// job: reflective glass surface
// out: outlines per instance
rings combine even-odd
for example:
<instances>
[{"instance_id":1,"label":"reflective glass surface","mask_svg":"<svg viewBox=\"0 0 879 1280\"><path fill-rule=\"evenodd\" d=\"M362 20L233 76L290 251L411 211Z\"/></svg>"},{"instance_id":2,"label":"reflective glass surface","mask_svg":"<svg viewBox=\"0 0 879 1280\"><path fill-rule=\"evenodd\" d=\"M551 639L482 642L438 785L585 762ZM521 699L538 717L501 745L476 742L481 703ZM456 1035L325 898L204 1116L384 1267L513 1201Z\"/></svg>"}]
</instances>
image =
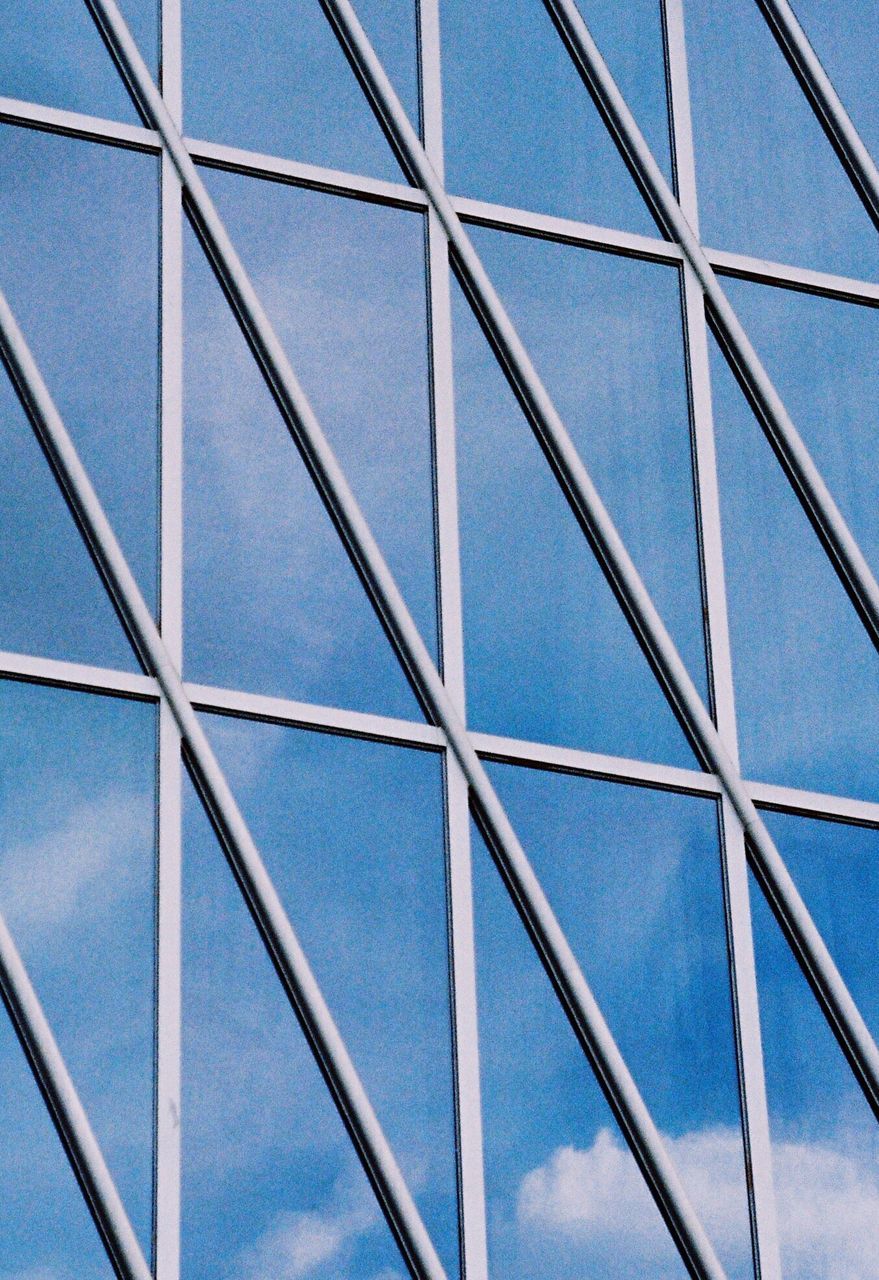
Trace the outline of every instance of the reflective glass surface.
<instances>
[{"instance_id":1,"label":"reflective glass surface","mask_svg":"<svg viewBox=\"0 0 879 1280\"><path fill-rule=\"evenodd\" d=\"M687 0L685 14L702 237L713 247L851 276L874 279L879 271L879 239L760 12L750 0L730 0L721 7L706 0Z\"/></svg>"},{"instance_id":2,"label":"reflective glass surface","mask_svg":"<svg viewBox=\"0 0 879 1280\"><path fill-rule=\"evenodd\" d=\"M457 293L454 321L465 634L470 724L481 729L611 753L691 764L692 755L573 514L466 303ZM577 447L698 683L705 685L700 594L677 274L651 265L484 230L476 241Z\"/></svg>"},{"instance_id":3,"label":"reflective glass surface","mask_svg":"<svg viewBox=\"0 0 879 1280\"><path fill-rule=\"evenodd\" d=\"M261 852L450 1276L457 1273L457 1218L445 914L445 876L439 760L431 755L271 726L211 718L206 725ZM211 1275L219 1240L233 1259L230 1275L263 1275L250 1260L266 1251L294 1274L304 1235L315 1242L314 1276L389 1277L387 1232L299 1029L240 900L240 894L203 819L197 819L187 839L184 933L185 1065L185 1245L189 1275ZM215 1153L231 1140L233 1151L218 1179ZM398 1259L393 1274L405 1271Z\"/></svg>"},{"instance_id":4,"label":"reflective glass surface","mask_svg":"<svg viewBox=\"0 0 879 1280\"><path fill-rule=\"evenodd\" d=\"M190 241L187 261L186 512L187 670L199 679L366 710L417 716L416 704L359 581L198 245ZM432 491L422 227L421 217L282 186L218 174L210 181L258 290L428 644L435 645Z\"/></svg>"},{"instance_id":5,"label":"reflective glass surface","mask_svg":"<svg viewBox=\"0 0 879 1280\"><path fill-rule=\"evenodd\" d=\"M758 887L751 885L757 970L782 1262L786 1278L808 1280L817 1275L873 1280L879 1258L879 1138L874 1118ZM875 903L855 905L865 886L857 879L864 866L864 857L851 858L842 841L829 832L829 824L813 824L821 833L805 833L805 823L787 819L772 821L783 854L792 859L793 870L820 923L836 925L831 934L842 962L853 957L839 935L851 937L855 919L865 919L875 933ZM845 885L846 899L829 912L814 890L831 875L838 894ZM871 954L859 988L874 984L875 956ZM816 842L820 840L823 868L817 867ZM813 863L810 872L802 874L806 861ZM871 996L864 1012L876 1004Z\"/></svg>"},{"instance_id":6,"label":"reflective glass surface","mask_svg":"<svg viewBox=\"0 0 879 1280\"><path fill-rule=\"evenodd\" d=\"M155 712L149 705L4 681L0 683L0 733L4 765L0 779L0 904L143 1249L149 1257L152 1226L153 1059ZM0 1092L1 1159L5 1175L0 1220L12 1234L0 1230L0 1263L4 1275L105 1275L93 1225L72 1215L69 1235L63 1205L69 1205L72 1179L61 1147L35 1113L34 1097L20 1073L24 1061L3 1011L1 1074L10 1087ZM32 1233L22 1233L21 1214L35 1225ZM39 1238L35 1224L43 1222L47 1235ZM77 1266L81 1247L83 1272Z\"/></svg>"},{"instance_id":7,"label":"reflective glass surface","mask_svg":"<svg viewBox=\"0 0 879 1280\"><path fill-rule=\"evenodd\" d=\"M263 0L257 3L216 5L209 0L184 0L184 108L186 133L260 152L284 156L322 166L401 180L402 174L320 5L301 0L282 6ZM417 125L417 78L415 60L415 14L412 0L386 0L361 3L357 12L413 122ZM223 75L214 72L221 62Z\"/></svg>"},{"instance_id":8,"label":"reflective glass surface","mask_svg":"<svg viewBox=\"0 0 879 1280\"><path fill-rule=\"evenodd\" d=\"M730 1002L716 813L712 803L586 779L495 765L490 771L517 832L729 1276L749 1275L749 1235ZM677 1275L671 1245L609 1115L543 975L497 877L482 849L477 856L476 905L480 1016L483 1022L483 1079L489 1214L496 1275L537 1273L551 1275Z\"/></svg>"},{"instance_id":9,"label":"reflective glass surface","mask_svg":"<svg viewBox=\"0 0 879 1280\"><path fill-rule=\"evenodd\" d=\"M546 10L528 0L497 0L473 6L465 0L445 0L441 7L447 183L458 194L604 225L656 233L652 219ZM639 1L623 10L608 4L585 5L580 8L658 158L668 166L668 141L659 8Z\"/></svg>"},{"instance_id":10,"label":"reflective glass surface","mask_svg":"<svg viewBox=\"0 0 879 1280\"><path fill-rule=\"evenodd\" d=\"M157 161L141 154L4 126L0 130L0 282L148 603L155 606L157 582L158 360ZM4 416L11 428L3 434L4 465L0 479L2 518L9 541L3 574L11 588L0 621L0 643L4 647L128 668L136 661L120 628L101 598L103 589L49 475L49 467L4 389Z\"/></svg>"},{"instance_id":11,"label":"reflective glass surface","mask_svg":"<svg viewBox=\"0 0 879 1280\"><path fill-rule=\"evenodd\" d=\"M0 96L30 100L57 108L139 123L139 117L83 0L9 0L0 9ZM125 0L119 5L152 75L157 73L158 7L154 0Z\"/></svg>"},{"instance_id":12,"label":"reflective glass surface","mask_svg":"<svg viewBox=\"0 0 879 1280\"><path fill-rule=\"evenodd\" d=\"M874 159L879 153L879 109L877 105L871 52L879 38L879 14L874 5L863 0L838 0L831 6L819 0L796 0L794 8L799 21L850 115L863 141Z\"/></svg>"},{"instance_id":13,"label":"reflective glass surface","mask_svg":"<svg viewBox=\"0 0 879 1280\"><path fill-rule=\"evenodd\" d=\"M875 796L876 714L879 710L879 657L722 356L715 350L712 366L726 579L730 606L729 620L742 766L747 776L820 791ZM849 454L839 470L853 481L844 488L857 500L859 463ZM848 443L827 452L848 453Z\"/></svg>"}]
</instances>

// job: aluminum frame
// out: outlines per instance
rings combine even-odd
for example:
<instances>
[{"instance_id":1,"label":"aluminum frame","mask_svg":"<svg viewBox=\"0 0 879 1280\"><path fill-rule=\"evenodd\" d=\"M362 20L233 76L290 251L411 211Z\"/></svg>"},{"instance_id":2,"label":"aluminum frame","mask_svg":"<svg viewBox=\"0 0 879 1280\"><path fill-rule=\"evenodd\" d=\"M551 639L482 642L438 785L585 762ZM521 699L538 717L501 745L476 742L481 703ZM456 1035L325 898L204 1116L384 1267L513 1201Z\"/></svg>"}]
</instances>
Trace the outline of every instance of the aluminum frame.
<instances>
[{"instance_id":1,"label":"aluminum frame","mask_svg":"<svg viewBox=\"0 0 879 1280\"><path fill-rule=\"evenodd\" d=\"M442 750L445 738L431 727L326 708L310 707L280 699L257 698L239 693L186 685L186 692L195 704L291 723ZM719 795L722 787L714 776L664 768L637 761L623 761L588 753L506 740L487 735L470 735L482 759L508 759L547 768L559 768L590 776L605 777L703 794ZM226 147L186 140L187 149L205 162L321 189L413 208L426 208L428 203L420 191L353 175L343 175L285 159L259 156ZM450 202L461 220L506 227L552 239L672 262L681 262L683 256L677 245L560 219L554 219L518 210L506 210L471 199L457 198ZM26 656L0 654L0 673L15 677L156 700L160 693L155 679ZM873 305L879 300L879 287L868 282L850 281L781 264L764 263L720 250L704 250L707 262L718 271ZM162 147L155 131L128 126L6 99L0 101L0 118L158 153ZM751 800L762 806L870 825L879 825L879 806L843 797L829 797L756 782L742 783ZM166 490L172 492L176 482L172 467L164 477L166 451L165 406L174 402L165 384L163 362L163 631L164 625L166 556L173 562L174 546L170 520L165 536ZM684 266L685 322L691 335L696 327L687 290L692 293ZM440 539L440 573L448 583L455 555L443 551L443 535ZM173 786L170 799L160 803L160 814L169 812L167 841L174 842ZM161 1045L163 1020L167 1021L170 1002L159 996L159 1040ZM421 66L435 69L438 84L438 46L436 42ZM705 525L710 523L710 502L703 499L700 526L705 537ZM163 311L163 359L174 354L173 339L165 336ZM705 556L706 563L719 563L719 543L715 554ZM176 10L175 0L165 0L165 14ZM165 1203L158 1216L167 1219L173 1210ZM167 1280L173 1280L174 1262L166 1262ZM451 628L447 639L444 622L443 649L453 641ZM163 240L163 265L173 266L173 253L166 260ZM174 1051L166 1053L166 1062L173 1065ZM172 757L173 746L165 749L166 761ZM169 941L173 949L173 928L168 927ZM163 194L163 238L165 234L165 203ZM717 619L712 624L713 637L719 630ZM169 90L167 79L163 86L167 102ZM455 529L444 537L446 548ZM163 54L168 54L163 27ZM438 485L442 467L437 456ZM162 859L170 856L160 850L160 876ZM718 685L716 662L713 681ZM436 426L438 455L440 433ZM448 801L450 829L452 806ZM163 309L167 300L163 284ZM700 414L694 409L698 429ZM452 946L457 932L452 927ZM460 1081L458 1105L462 1103ZM451 395L450 380L446 392Z\"/></svg>"}]
</instances>

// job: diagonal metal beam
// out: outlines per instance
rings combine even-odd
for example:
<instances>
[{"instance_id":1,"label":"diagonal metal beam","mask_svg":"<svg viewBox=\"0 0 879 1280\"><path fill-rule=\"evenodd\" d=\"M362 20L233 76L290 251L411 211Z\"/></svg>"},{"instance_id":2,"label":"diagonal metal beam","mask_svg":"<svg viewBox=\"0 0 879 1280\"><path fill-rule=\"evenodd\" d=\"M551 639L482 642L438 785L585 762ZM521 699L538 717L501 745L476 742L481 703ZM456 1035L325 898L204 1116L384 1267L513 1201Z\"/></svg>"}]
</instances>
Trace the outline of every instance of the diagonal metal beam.
<instances>
[{"instance_id":1,"label":"diagonal metal beam","mask_svg":"<svg viewBox=\"0 0 879 1280\"><path fill-rule=\"evenodd\" d=\"M663 232L680 245L705 294L710 325L803 507L875 644L879 648L879 586L873 573L726 296L699 241L668 184L573 0L543 0L584 82Z\"/></svg>"},{"instance_id":2,"label":"diagonal metal beam","mask_svg":"<svg viewBox=\"0 0 879 1280\"><path fill-rule=\"evenodd\" d=\"M188 767L277 970L412 1273L427 1280L446 1280L443 1268L350 1057L255 844L112 529L4 295L0 291L0 350L32 423L147 672L154 676L179 730ZM20 1006L26 1033L33 1036L40 1028L37 1010L25 1001ZM126 1271L131 1280L143 1280L149 1271Z\"/></svg>"},{"instance_id":3,"label":"diagonal metal beam","mask_svg":"<svg viewBox=\"0 0 879 1280\"><path fill-rule=\"evenodd\" d=\"M787 0L755 0L765 19L873 222L879 229L879 171Z\"/></svg>"},{"instance_id":4,"label":"diagonal metal beam","mask_svg":"<svg viewBox=\"0 0 879 1280\"><path fill-rule=\"evenodd\" d=\"M198 174L191 157L145 65L114 0L85 0L143 118L159 133L183 183L188 214L331 517L412 682L434 723L442 728L470 786L476 814L503 875L637 1161L670 1228L692 1275L718 1280L725 1274L682 1186L660 1136L589 987L410 614L356 500ZM144 605L135 633L150 638L149 664L173 705L192 758L187 712L202 735L176 676ZM203 797L221 830L228 817L217 813L215 790L222 781L207 771L200 779ZM239 869L239 842L250 836L231 825L226 838L228 855ZM120 608L137 589L127 570ZM73 494L88 481L80 466ZM256 915L262 903L251 895L252 909ZM385 1202L389 1219L396 1206L392 1200ZM275 893L268 881L264 892Z\"/></svg>"},{"instance_id":5,"label":"diagonal metal beam","mask_svg":"<svg viewBox=\"0 0 879 1280\"><path fill-rule=\"evenodd\" d=\"M379 120L412 180L423 189L447 232L454 268L548 459L672 705L704 761L718 777L746 833L751 864L870 1105L879 1119L879 1050L716 729L633 562L415 132L349 0L320 0ZM739 374L749 380L778 430L778 445L820 513L826 535L838 548L861 598L876 623L873 633L879 641L879 588L713 274L701 248L664 179L572 0L544 0L628 161L652 196L658 213L680 236L680 243L705 292L717 331L721 328L740 355Z\"/></svg>"},{"instance_id":6,"label":"diagonal metal beam","mask_svg":"<svg viewBox=\"0 0 879 1280\"><path fill-rule=\"evenodd\" d=\"M0 991L35 1076L46 1099L55 1124L114 1268L121 1280L151 1280L150 1270L37 995L8 927L0 915Z\"/></svg>"}]
</instances>

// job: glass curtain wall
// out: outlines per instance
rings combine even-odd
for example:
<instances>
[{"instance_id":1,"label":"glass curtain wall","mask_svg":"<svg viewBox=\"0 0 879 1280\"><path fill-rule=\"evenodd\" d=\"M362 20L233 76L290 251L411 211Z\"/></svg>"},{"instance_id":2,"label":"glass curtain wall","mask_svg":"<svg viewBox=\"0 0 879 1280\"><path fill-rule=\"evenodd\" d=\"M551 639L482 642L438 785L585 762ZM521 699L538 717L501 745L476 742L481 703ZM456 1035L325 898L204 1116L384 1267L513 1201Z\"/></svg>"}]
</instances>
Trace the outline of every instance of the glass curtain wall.
<instances>
[{"instance_id":1,"label":"glass curtain wall","mask_svg":"<svg viewBox=\"0 0 879 1280\"><path fill-rule=\"evenodd\" d=\"M877 513L879 251L873 6L776 0L355 0L8 0L0 17L0 530L0 990L0 1280L525 1280L644 1279L879 1280L879 1025L875 943L879 919L879 550ZM867 150L855 154L826 110L828 92ZM861 559L842 562L839 526Z\"/></svg>"}]
</instances>

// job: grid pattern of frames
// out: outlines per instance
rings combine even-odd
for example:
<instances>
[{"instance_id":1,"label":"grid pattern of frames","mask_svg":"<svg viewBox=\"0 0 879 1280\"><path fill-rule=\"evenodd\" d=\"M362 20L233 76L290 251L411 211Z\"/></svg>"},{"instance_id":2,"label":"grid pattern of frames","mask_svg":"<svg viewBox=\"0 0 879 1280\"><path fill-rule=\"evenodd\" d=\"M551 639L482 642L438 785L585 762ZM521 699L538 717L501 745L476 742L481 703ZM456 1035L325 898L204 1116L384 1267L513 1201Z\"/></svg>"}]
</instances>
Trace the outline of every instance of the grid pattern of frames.
<instances>
[{"instance_id":1,"label":"grid pattern of frames","mask_svg":"<svg viewBox=\"0 0 879 1280\"><path fill-rule=\"evenodd\" d=\"M308 164L185 135L181 0L161 0L155 80L114 0L85 0L107 67L122 78L143 123L136 125L29 99L0 96L0 123L14 141L52 135L152 159L160 177L157 207L159 464L156 599L150 598L143 548L118 523L126 501L104 507L95 491L108 492L93 442L77 454L77 402L42 363L43 326L62 325L67 303L47 287L40 322L14 314L16 281L0 303L4 363L144 672L48 656L12 640L0 657L10 742L31 739L31 756L10 747L10 788L51 755L49 726L58 715L57 751L77 753L77 706L120 705L155 710L155 878L139 890L154 904L154 938L127 940L155 960L148 1013L151 1188L138 1209L129 1202L124 1108L97 1121L113 1082L90 1080L111 1060L80 1054L101 982L76 956L62 957L62 979L43 963L64 911L81 918L89 950L90 900L137 878L117 849L153 839L123 790L107 790L107 802L51 829L28 794L22 810L9 806L0 861L0 982L14 1025L86 1200L110 1265L119 1276L879 1275L878 1056L866 944L876 922L878 800L869 767L875 732L851 728L875 709L876 675L867 669L879 640L879 588L870 566L879 545L852 474L870 470L851 417L876 409L855 390L822 385L821 351L833 362L879 306L879 283L815 268L851 260L868 276L879 221L879 173L786 0L729 5L750 20L779 76L810 114L828 164L865 217L865 245L848 258L818 249L784 264L708 246L698 236L707 205L713 234L724 201L717 172L702 151L717 145L721 164L732 161L697 112L709 119L710 43L739 38L731 16L712 25L697 0L663 0L653 23L632 14L631 46L651 41L670 131L670 158L652 152L585 22L605 23L607 6L522 0L510 9L544 22L546 41L563 54L599 142L592 141L596 167L609 137L625 162L607 182L636 195L661 230L658 236L480 200L477 190L447 195L444 158L452 129L448 99L466 82L443 76L443 63L473 61L452 0L418 0L413 26L420 119L411 119L369 40L371 8L324 0L312 7L357 80L350 78L366 120L371 110L408 182ZM351 700L342 692L333 706L283 696L266 676L263 693L228 627L228 666L243 688L189 678L216 642L193 636L183 578L203 548L185 522L189 361L232 360L232 347L185 329L186 291L204 302L207 286L193 283L207 259L250 349L250 373L258 369L422 709L349 654ZM418 261L423 310L429 485L421 489L421 524L430 530L434 563L421 566L424 600L404 561L418 540L382 554L386 523L378 496L358 504L354 473L364 470L350 439L338 455L329 444L336 407L309 367L305 397L257 223L240 214L256 190L315 195L313 224L287 216L319 258L338 233L338 257L359 288L329 202L363 215L359 244L368 246L369 210L396 211L399 261L417 222L424 255ZM252 1170L234 1210L216 1166L248 1161L233 1151L237 1113L212 1150L187 1164L187 1115L198 1093L247 1091L227 1058L186 1090L187 1052L196 1062L203 1046L187 1036L186 989L204 1000L211 980L206 950L197 968L187 920L213 932L213 945L237 930L235 909L209 876L201 888L186 870L198 819L183 818L187 771L276 971L270 984L288 998L370 1185L329 1172L324 1139L292 1139L297 1166L277 1165L271 1192ZM603 702L593 685L582 717L592 735L516 705L583 695L567 669L539 692L541 666L560 661L554 648L514 672L505 686L493 668L518 661L515 649L488 643L516 612L535 611L565 629L566 597L548 577L534 582L534 599L493 604L484 584L514 562L473 550L478 503L515 508L523 542L545 538L543 488L507 464L501 429L475 446L479 381L488 384L476 320L521 411L518 430L541 445L540 473L613 593L610 608L634 633L631 657L595 605L596 644L616 644L624 656L593 679L618 680ZM650 455L615 470L572 420L573 353L603 337L598 327L552 359L551 347L602 289L628 290L631 327L609 342L577 387L589 423L589 396L614 396L618 370L639 386L619 413L637 418L652 397L672 405L681 395L684 447L679 459L660 462L651 491ZM357 993L374 1038L361 1038L343 983L322 951L311 970L309 937L321 935L321 904L311 920L299 899L320 891L363 894L357 930L373 934L376 954L400 944L399 969L411 959L402 936L429 934L427 917L415 920L433 868L441 936L417 956L438 993L429 1030L425 1012L410 1025L396 1016L404 980L383 994L372 951ZM102 1274L60 1228L10 1229L0 1270L16 1277ZM786 565L765 579L765 602L750 611L761 558L781 548L795 590L827 570L842 601L800 667L789 648L812 635L781 586ZM448 1123L417 1110L404 1072L375 1062L413 1054L411 1072L424 1075L438 1041L426 1042L448 1021ZM667 528L670 561L691 539L690 623L680 622L673 589L651 562L650 533ZM141 758L133 747L100 754L112 729L86 713L79 731L103 767L127 779ZM811 685L842 669L839 679L797 717L795 692L775 695L780 666L753 656L781 645L787 679ZM647 659L650 696L660 687L678 723L663 730L653 703L644 702L645 729L614 736L645 688L633 665ZM351 808L333 798L370 771L418 815L383 809L379 781ZM691 512L664 512L664 466L691 485ZM9 1214L32 1214L41 1181L20 1171ZM345 948L357 967L357 939L326 909L327 948ZM406 923L399 936L370 896L374 881L397 901ZM754 80L762 63L713 86L717 96L768 87ZM522 41L515 73L539 83L544 54ZM525 927L518 944L503 941L505 886ZM391 291L394 257L385 246L389 309L399 305L400 347L412 303ZM759 423L769 477L746 471L758 456L744 437ZM309 849L290 870L276 849L293 832ZM624 444L634 455L661 419L633 423ZM356 843L376 838L375 866L359 881ZM498 477L480 488L472 482L473 457L487 456ZM767 157L766 189L792 180L777 155ZM826 435L801 422L796 407L815 399ZM220 1009L244 944L226 970L216 961ZM251 499L269 510L284 503L283 483ZM336 356L326 340L304 362L324 361L329 381ZM64 811L62 784L43 781L46 805ZM487 391L483 417L511 415L502 398ZM426 844L402 871L393 861L407 841ZM327 833L333 823L361 822L344 846ZM260 753L260 731L301 745ZM348 858L322 881L308 862ZM347 396L346 411L356 418L367 377ZM253 1019L272 1005L254 978ZM509 707L487 712L493 688L506 688ZM556 530L559 577L574 572ZM274 1124L267 1102L242 1124ZM283 793L284 771L301 772L301 789ZM266 1045L254 1050L253 1075L266 1074ZM436 764L436 821L430 815L430 769ZM574 303L550 295L555 271ZM834 309L817 320L791 301ZM660 512L642 526L626 506ZM673 308L662 311L662 288L673 279ZM550 185L553 171L535 152L534 167ZM292 1054L275 1022L261 1029ZM400 1028L425 1030L418 1052ZM784 332L805 345L798 354L784 347ZM242 465L250 442L227 448ZM595 265L597 284L570 263ZM305 811L326 804L323 827ZM559 1052L559 1075L539 1062ZM614 264L632 264L632 276L613 275ZM655 345L639 366L638 343Z\"/></svg>"}]
</instances>

